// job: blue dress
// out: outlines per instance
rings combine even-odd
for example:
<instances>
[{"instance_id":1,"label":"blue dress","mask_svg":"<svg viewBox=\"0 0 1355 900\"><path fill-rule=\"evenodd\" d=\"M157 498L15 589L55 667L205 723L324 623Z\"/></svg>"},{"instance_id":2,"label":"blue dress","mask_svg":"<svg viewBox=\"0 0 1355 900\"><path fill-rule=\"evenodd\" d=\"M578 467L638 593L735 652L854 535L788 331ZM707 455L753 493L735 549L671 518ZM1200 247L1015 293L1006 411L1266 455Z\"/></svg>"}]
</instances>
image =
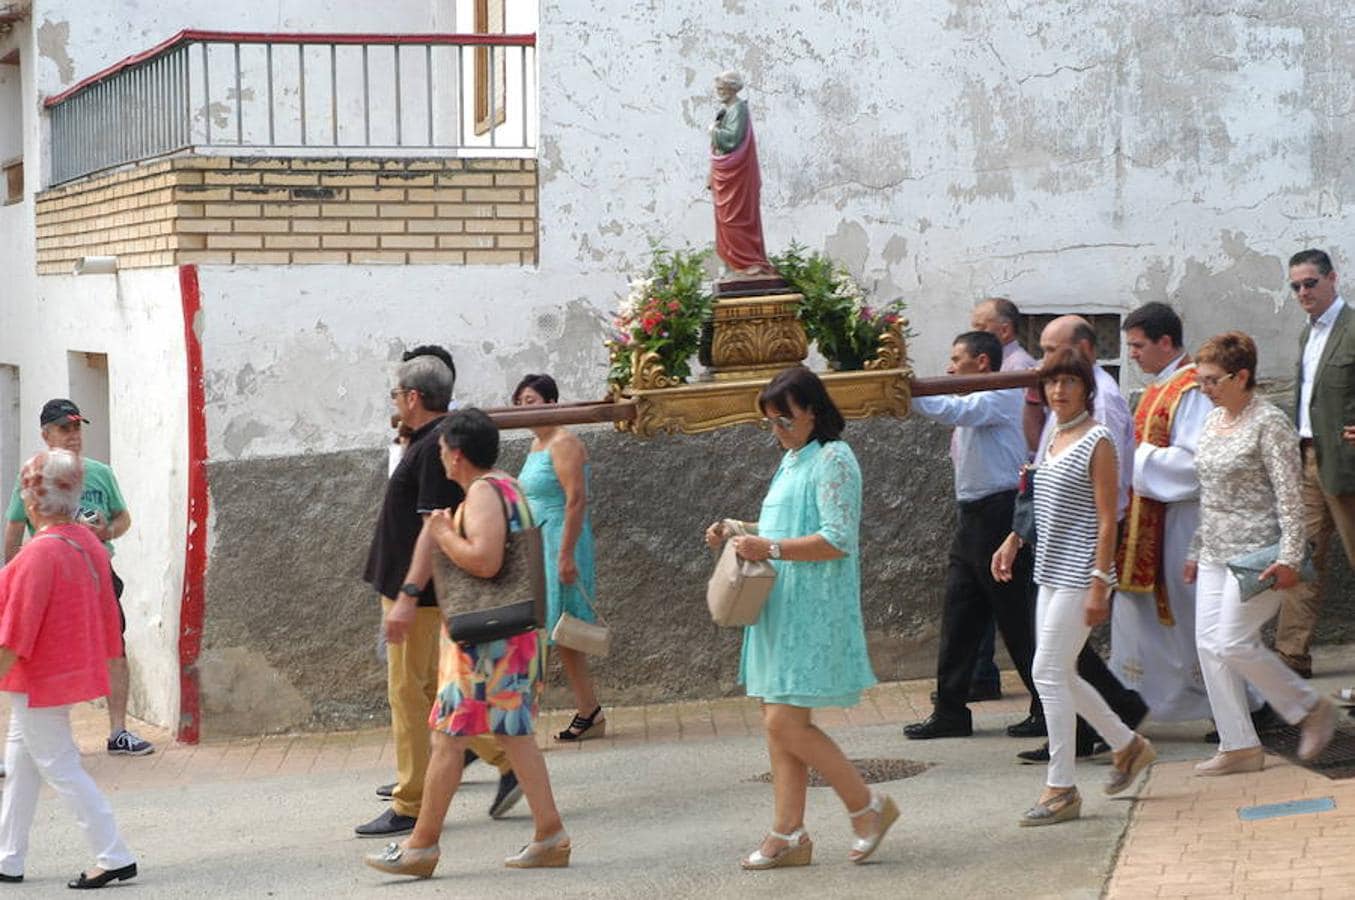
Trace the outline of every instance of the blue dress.
<instances>
[{"instance_id":1,"label":"blue dress","mask_svg":"<svg viewBox=\"0 0 1355 900\"><path fill-rule=\"evenodd\" d=\"M785 454L767 492L758 522L758 534L776 541L818 534L847 555L836 560L820 562L772 561L778 577L757 623L745 629L739 677L749 694L767 702L808 708L853 706L859 702L861 691L877 683L869 661L860 603L859 533L862 490L860 469L851 448L841 440L824 444L814 441Z\"/></svg>"},{"instance_id":2,"label":"blue dress","mask_svg":"<svg viewBox=\"0 0 1355 900\"><path fill-rule=\"evenodd\" d=\"M564 530L566 497L563 487L557 477L549 450L541 450L528 453L518 477L535 519L541 528L547 587L547 617L545 633L550 644L549 638L563 611L589 623L597 620L590 599L595 597L594 542L590 516L586 503L582 528L573 553L579 577L574 584L564 585L559 581L558 560ZM592 466L585 463L585 496Z\"/></svg>"}]
</instances>

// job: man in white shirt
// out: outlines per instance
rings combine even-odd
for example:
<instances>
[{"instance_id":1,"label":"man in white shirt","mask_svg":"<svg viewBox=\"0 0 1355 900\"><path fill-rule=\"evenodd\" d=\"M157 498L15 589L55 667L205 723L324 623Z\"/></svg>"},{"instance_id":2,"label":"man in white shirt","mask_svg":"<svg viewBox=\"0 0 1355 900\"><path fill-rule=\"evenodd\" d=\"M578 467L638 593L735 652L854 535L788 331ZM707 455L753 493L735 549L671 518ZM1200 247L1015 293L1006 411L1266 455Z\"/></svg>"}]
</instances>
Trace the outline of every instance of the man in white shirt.
<instances>
[{"instance_id":1,"label":"man in white shirt","mask_svg":"<svg viewBox=\"0 0 1355 900\"><path fill-rule=\"evenodd\" d=\"M1304 677L1312 677L1310 646L1321 608L1324 580L1327 573L1328 550L1334 531L1339 535L1349 561L1355 567L1355 314L1338 294L1338 276L1327 253L1312 248L1294 255L1289 262L1289 285L1308 320L1300 338L1301 355L1296 380L1296 424L1300 439L1305 523L1319 580L1285 593L1277 624L1275 647L1288 666Z\"/></svg>"},{"instance_id":2,"label":"man in white shirt","mask_svg":"<svg viewBox=\"0 0 1355 900\"><path fill-rule=\"evenodd\" d=\"M1113 608L1111 669L1124 684L1138 691L1160 721L1192 721L1211 717L1210 707L1201 672L1195 638L1194 587L1184 582L1184 565L1188 547L1199 522L1199 484L1195 467L1195 449L1212 404L1199 388L1193 364L1184 348L1181 318L1165 303L1151 302L1131 312L1121 323L1130 357L1153 380L1138 403L1134 418L1136 445L1133 455L1133 492L1117 557L1119 585Z\"/></svg>"},{"instance_id":3,"label":"man in white shirt","mask_svg":"<svg viewBox=\"0 0 1355 900\"><path fill-rule=\"evenodd\" d=\"M1093 417L1110 431L1118 457L1120 473L1118 517L1122 519L1128 506L1133 472L1134 428L1129 408L1114 378L1098 365L1093 365L1097 393L1093 401ZM1081 677L1093 686L1117 715L1131 728L1136 728L1147 715L1148 707L1136 691L1128 689L1117 679L1094 649L1087 643L1078 657L1077 671ZM1040 347L1045 357L1062 347L1073 347L1095 364L1096 357L1096 334L1090 323L1080 316L1069 315L1056 318L1046 325L1041 334ZM1077 755L1084 757L1092 754L1094 733L1083 719L1078 717ZM1042 461L1053 434L1054 417L1051 412L1046 418L1035 457L1037 466ZM1018 753L1018 758L1027 763L1043 763L1049 760L1047 746Z\"/></svg>"}]
</instances>

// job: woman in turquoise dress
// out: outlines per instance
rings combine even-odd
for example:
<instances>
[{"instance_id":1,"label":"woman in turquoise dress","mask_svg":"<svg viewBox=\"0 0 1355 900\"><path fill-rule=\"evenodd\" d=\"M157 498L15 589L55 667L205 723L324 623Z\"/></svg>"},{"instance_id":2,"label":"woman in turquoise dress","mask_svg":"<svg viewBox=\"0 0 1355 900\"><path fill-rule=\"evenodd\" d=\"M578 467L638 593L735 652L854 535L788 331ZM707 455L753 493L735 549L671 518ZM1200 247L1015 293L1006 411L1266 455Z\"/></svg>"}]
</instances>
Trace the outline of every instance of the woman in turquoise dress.
<instances>
[{"instance_id":1,"label":"woman in turquoise dress","mask_svg":"<svg viewBox=\"0 0 1355 900\"><path fill-rule=\"evenodd\" d=\"M760 869L809 864L813 848L804 821L809 768L821 772L847 807L856 839L847 858L859 863L871 856L899 813L893 799L870 789L839 747L811 721L813 708L856 706L862 691L875 683L868 656L860 604L859 532L862 488L859 466L849 446L839 438L846 423L819 378L806 368L796 366L777 375L759 397L759 407L786 452L769 487L757 523L746 523L748 534L730 537L740 558L771 561L778 577L758 621L745 630L739 674L749 695L760 698L771 763L775 803L773 827L756 850L741 861L744 868ZM727 536L719 521L706 529L707 544L715 549Z\"/></svg>"},{"instance_id":2,"label":"woman in turquoise dress","mask_svg":"<svg viewBox=\"0 0 1355 900\"><path fill-rule=\"evenodd\" d=\"M587 504L589 469L586 447L576 435L557 425L533 428L534 440L518 477L542 531L547 581L547 620L544 633L550 637L563 612L589 623L597 620L592 601L595 596L594 542ZM575 696L577 711L570 725L555 736L558 741L575 741L604 736L605 724L585 654L565 646L556 646L568 682ZM524 377L513 393L513 404L522 406L557 403L558 387L548 374L530 374Z\"/></svg>"}]
</instances>

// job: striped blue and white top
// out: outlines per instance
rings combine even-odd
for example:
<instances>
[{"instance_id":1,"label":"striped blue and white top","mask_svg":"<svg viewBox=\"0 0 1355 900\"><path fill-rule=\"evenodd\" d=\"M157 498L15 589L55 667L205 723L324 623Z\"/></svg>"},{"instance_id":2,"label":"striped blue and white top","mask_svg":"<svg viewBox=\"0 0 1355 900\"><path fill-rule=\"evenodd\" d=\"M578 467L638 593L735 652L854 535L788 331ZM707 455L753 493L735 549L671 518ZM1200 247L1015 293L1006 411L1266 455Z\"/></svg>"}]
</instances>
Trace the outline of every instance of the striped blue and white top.
<instances>
[{"instance_id":1,"label":"striped blue and white top","mask_svg":"<svg viewBox=\"0 0 1355 900\"><path fill-rule=\"evenodd\" d=\"M1051 587L1084 588L1091 584L1094 565L1097 534L1097 516L1090 466L1097 444L1104 439L1114 452L1114 442L1108 429L1098 423L1058 455L1046 453L1036 473L1034 506L1038 538L1035 549L1034 579L1037 584Z\"/></svg>"}]
</instances>

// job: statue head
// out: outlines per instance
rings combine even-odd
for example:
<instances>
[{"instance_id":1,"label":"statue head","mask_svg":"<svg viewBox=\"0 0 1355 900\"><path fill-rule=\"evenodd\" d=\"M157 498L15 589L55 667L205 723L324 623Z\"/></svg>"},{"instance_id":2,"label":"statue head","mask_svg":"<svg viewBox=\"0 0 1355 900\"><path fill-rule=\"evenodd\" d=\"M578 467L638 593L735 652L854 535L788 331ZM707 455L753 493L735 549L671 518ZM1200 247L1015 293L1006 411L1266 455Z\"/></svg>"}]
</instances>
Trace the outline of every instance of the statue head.
<instances>
[{"instance_id":1,"label":"statue head","mask_svg":"<svg viewBox=\"0 0 1355 900\"><path fill-rule=\"evenodd\" d=\"M715 77L715 86L717 94L721 100L727 102L737 95L744 87L743 78L736 72L730 70L721 73Z\"/></svg>"}]
</instances>

